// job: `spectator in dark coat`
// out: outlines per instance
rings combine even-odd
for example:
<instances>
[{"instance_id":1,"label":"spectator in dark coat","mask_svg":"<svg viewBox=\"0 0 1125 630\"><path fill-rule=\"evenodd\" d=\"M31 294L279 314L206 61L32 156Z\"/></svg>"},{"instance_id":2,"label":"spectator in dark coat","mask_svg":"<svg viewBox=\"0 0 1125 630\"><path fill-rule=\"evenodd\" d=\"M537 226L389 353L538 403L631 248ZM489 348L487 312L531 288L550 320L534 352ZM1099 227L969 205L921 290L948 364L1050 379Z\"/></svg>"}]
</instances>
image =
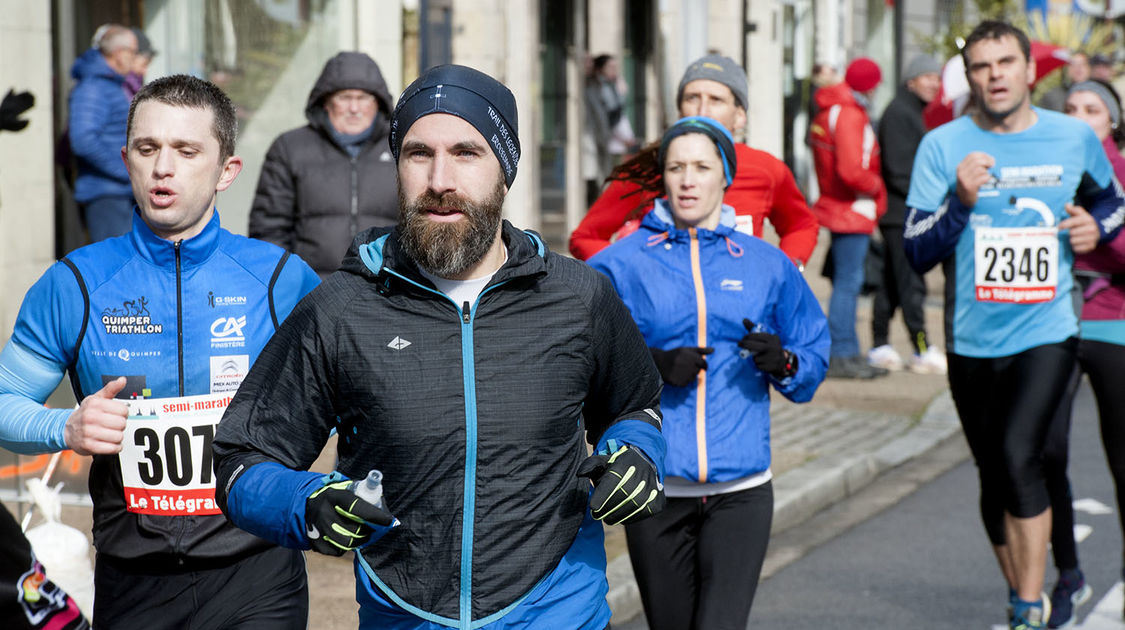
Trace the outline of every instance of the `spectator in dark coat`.
<instances>
[{"instance_id":1,"label":"spectator in dark coat","mask_svg":"<svg viewBox=\"0 0 1125 630\"><path fill-rule=\"evenodd\" d=\"M337 269L356 234L370 227L391 225L397 222L398 210L395 164L388 145L388 113L393 110L392 98L377 64L368 55L357 52L341 52L328 61L309 95L305 112L308 125L280 134L266 154L249 219L249 236L271 242L299 255L323 278Z\"/></svg>"},{"instance_id":2,"label":"spectator in dark coat","mask_svg":"<svg viewBox=\"0 0 1125 630\"><path fill-rule=\"evenodd\" d=\"M117 24L105 27L96 47L90 48L73 63L70 76L78 82L70 93L68 129L71 150L76 160L75 200L80 204L91 241L98 241L131 231L134 201L131 184L120 153L125 144L130 101L124 89L125 76L131 70L138 48L137 38L129 28Z\"/></svg>"},{"instance_id":3,"label":"spectator in dark coat","mask_svg":"<svg viewBox=\"0 0 1125 630\"><path fill-rule=\"evenodd\" d=\"M922 116L922 109L937 96L940 86L941 64L927 55L916 55L906 66L901 87L884 112L879 124L878 141L882 151L881 173L887 190L887 211L879 220L879 228L884 243L883 274L874 298L872 327L874 348L868 353L869 364L891 370L900 370L904 367L923 373L946 373L945 355L935 346L929 345L925 330L923 304L926 290L923 278L911 267L905 257L903 233L906 216L906 201L915 154L926 131ZM913 355L906 364L889 343L889 326L895 310L900 308L911 339Z\"/></svg>"}]
</instances>

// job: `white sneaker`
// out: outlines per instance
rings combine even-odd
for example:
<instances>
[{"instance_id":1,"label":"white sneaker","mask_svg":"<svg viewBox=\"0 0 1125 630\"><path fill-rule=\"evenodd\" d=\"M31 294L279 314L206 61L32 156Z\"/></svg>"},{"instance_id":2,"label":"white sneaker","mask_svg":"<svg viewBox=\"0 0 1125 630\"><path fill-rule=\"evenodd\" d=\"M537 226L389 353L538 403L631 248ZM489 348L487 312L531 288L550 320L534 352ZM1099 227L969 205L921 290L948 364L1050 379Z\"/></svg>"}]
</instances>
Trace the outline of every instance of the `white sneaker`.
<instances>
[{"instance_id":1,"label":"white sneaker","mask_svg":"<svg viewBox=\"0 0 1125 630\"><path fill-rule=\"evenodd\" d=\"M933 346L929 346L923 354L915 354L912 356L908 367L913 372L923 374L947 374L947 357L937 348Z\"/></svg>"},{"instance_id":2,"label":"white sneaker","mask_svg":"<svg viewBox=\"0 0 1125 630\"><path fill-rule=\"evenodd\" d=\"M892 346L885 344L872 349L867 354L867 361L869 365L885 369L891 371L901 371L904 367L904 363L901 357Z\"/></svg>"}]
</instances>

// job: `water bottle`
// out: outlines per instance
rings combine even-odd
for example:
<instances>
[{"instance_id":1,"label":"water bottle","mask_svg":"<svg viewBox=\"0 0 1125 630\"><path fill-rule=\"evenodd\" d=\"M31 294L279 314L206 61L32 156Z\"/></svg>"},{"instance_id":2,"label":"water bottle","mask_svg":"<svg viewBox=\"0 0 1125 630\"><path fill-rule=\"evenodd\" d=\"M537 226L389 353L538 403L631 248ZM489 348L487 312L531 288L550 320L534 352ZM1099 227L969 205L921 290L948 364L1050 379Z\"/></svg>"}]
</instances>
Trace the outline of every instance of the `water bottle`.
<instances>
[{"instance_id":1,"label":"water bottle","mask_svg":"<svg viewBox=\"0 0 1125 630\"><path fill-rule=\"evenodd\" d=\"M750 331L752 333L758 333L767 332L766 328L760 323L755 323L755 324ZM740 358L745 359L751 356L751 352L745 348L741 348L739 352Z\"/></svg>"},{"instance_id":2,"label":"water bottle","mask_svg":"<svg viewBox=\"0 0 1125 630\"><path fill-rule=\"evenodd\" d=\"M356 496L382 509L386 509L383 494L382 482L383 476L380 470L372 469L365 479L353 482L351 489Z\"/></svg>"}]
</instances>

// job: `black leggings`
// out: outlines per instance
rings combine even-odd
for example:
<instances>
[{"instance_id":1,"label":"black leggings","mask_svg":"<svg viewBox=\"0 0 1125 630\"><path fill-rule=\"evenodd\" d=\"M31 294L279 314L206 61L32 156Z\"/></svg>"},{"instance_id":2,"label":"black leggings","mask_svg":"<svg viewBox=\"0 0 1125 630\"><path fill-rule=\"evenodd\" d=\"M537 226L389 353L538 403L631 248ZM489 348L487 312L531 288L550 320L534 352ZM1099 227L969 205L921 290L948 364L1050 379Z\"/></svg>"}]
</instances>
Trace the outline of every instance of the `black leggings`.
<instances>
[{"instance_id":1,"label":"black leggings","mask_svg":"<svg viewBox=\"0 0 1125 630\"><path fill-rule=\"evenodd\" d=\"M1054 426L1070 427L1073 397L1077 389L1081 371L1088 375L1096 399L1103 447L1115 487L1121 530L1125 537L1125 514L1121 513L1125 505L1125 389L1121 383L1121 375L1125 373L1125 347L1105 342L1082 340L1079 345L1078 362L1067 398L1060 404L1051 434L1047 471L1053 514L1052 545L1056 567L1060 570L1075 569L1079 565L1076 546L1073 536L1074 516L1069 480L1066 475L1068 444L1068 432L1059 433Z\"/></svg>"},{"instance_id":2,"label":"black leggings","mask_svg":"<svg viewBox=\"0 0 1125 630\"><path fill-rule=\"evenodd\" d=\"M1077 338L1070 338L1063 342L1034 347L1015 355L992 358L975 358L949 353L949 378L951 393L978 470L981 485L980 506L983 523L993 545L1004 545L1004 512L1021 519L1039 515L1051 505L1044 470L1044 448L1055 412L1064 396L1075 362Z\"/></svg>"},{"instance_id":3,"label":"black leggings","mask_svg":"<svg viewBox=\"0 0 1125 630\"><path fill-rule=\"evenodd\" d=\"M653 630L743 630L746 626L767 548L773 513L772 481L760 486L737 492L702 498L670 498L665 508L654 517L626 526L629 553L649 627Z\"/></svg>"}]
</instances>

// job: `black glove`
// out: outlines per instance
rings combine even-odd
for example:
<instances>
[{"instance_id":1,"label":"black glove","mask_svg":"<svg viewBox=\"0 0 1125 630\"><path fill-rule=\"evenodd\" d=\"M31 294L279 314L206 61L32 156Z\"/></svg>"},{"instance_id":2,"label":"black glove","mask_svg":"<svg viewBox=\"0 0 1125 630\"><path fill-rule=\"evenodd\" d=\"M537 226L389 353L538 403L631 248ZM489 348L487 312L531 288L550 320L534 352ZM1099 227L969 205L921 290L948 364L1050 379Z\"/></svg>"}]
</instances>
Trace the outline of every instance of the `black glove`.
<instances>
[{"instance_id":1,"label":"black glove","mask_svg":"<svg viewBox=\"0 0 1125 630\"><path fill-rule=\"evenodd\" d=\"M649 348L654 361L663 380L670 385L683 387L692 384L700 370L705 370L707 366L705 355L710 354L715 350L711 347L679 347L664 351L656 348Z\"/></svg>"},{"instance_id":2,"label":"black glove","mask_svg":"<svg viewBox=\"0 0 1125 630\"><path fill-rule=\"evenodd\" d=\"M306 501L305 517L308 537L313 550L326 555L340 556L361 546L367 542L374 530L373 525L387 527L395 520L390 513L356 496L350 488L354 482L350 480L345 480L323 486L311 494Z\"/></svg>"},{"instance_id":3,"label":"black glove","mask_svg":"<svg viewBox=\"0 0 1125 630\"><path fill-rule=\"evenodd\" d=\"M16 93L11 88L0 103L0 129L15 131L22 130L29 124L29 120L20 120L19 116L32 107L35 101L34 96L29 92Z\"/></svg>"},{"instance_id":4,"label":"black glove","mask_svg":"<svg viewBox=\"0 0 1125 630\"><path fill-rule=\"evenodd\" d=\"M594 518L610 525L626 522L635 522L648 517L663 509L666 501L656 468L639 450L628 445L624 445L610 455L595 454L582 461L576 476L590 478L595 487L591 500L591 512Z\"/></svg>"},{"instance_id":5,"label":"black glove","mask_svg":"<svg viewBox=\"0 0 1125 630\"><path fill-rule=\"evenodd\" d=\"M749 332L738 342L738 346L752 354L755 363L759 370L771 375L780 380L793 375L797 370L797 356L784 349L778 336L767 332L754 332L755 324L744 317L743 322L744 326Z\"/></svg>"}]
</instances>

